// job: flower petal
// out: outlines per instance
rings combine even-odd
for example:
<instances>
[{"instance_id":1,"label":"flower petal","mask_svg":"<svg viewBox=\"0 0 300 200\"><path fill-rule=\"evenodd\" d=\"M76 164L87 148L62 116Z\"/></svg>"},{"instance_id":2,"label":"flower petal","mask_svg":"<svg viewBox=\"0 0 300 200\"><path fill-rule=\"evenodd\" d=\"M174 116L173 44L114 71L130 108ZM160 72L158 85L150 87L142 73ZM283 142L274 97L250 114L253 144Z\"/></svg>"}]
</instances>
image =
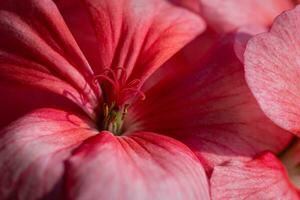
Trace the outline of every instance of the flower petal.
<instances>
[{"instance_id":1,"label":"flower petal","mask_svg":"<svg viewBox=\"0 0 300 200\"><path fill-rule=\"evenodd\" d=\"M74 154L68 161L67 188L70 199L78 200L117 199L131 200L170 199L178 200L185 199L209 199L208 185L204 171L198 160L188 148L179 142L165 136L161 136L151 133L142 132L136 133L128 137L114 137L110 132L103 132L98 135L86 141Z\"/></svg>"},{"instance_id":2,"label":"flower petal","mask_svg":"<svg viewBox=\"0 0 300 200\"><path fill-rule=\"evenodd\" d=\"M29 0L28 1L16 0L0 1L0 68L1 80L12 81L20 81L24 84L36 85L48 89L62 95L62 89L61 84L68 84L75 89L68 91L72 97L77 96L84 96L89 105L83 105L82 100L71 98L74 102L78 104L91 115L98 102L94 89L90 86L92 71L63 20L56 6L52 1L44 0ZM56 79L56 81L48 82L48 84L39 83L38 79L45 82L43 79ZM55 86L48 86L53 83Z\"/></svg>"},{"instance_id":3,"label":"flower petal","mask_svg":"<svg viewBox=\"0 0 300 200\"><path fill-rule=\"evenodd\" d=\"M243 26L239 28L236 32L236 37L234 45L234 49L237 56L242 63L244 63L244 55L248 41L255 35L261 33L266 32L267 30L266 28L261 26L247 25L248 26Z\"/></svg>"},{"instance_id":4,"label":"flower petal","mask_svg":"<svg viewBox=\"0 0 300 200\"><path fill-rule=\"evenodd\" d=\"M97 133L90 125L90 122L71 113L59 110L46 108L44 109L36 110L14 122L0 132L0 168L1 172L0 187L0 199L18 199L23 200L40 199L49 196L49 199L58 199L61 194L60 192L62 181L62 176L64 172L64 161L70 154L73 149L85 139Z\"/></svg>"},{"instance_id":5,"label":"flower petal","mask_svg":"<svg viewBox=\"0 0 300 200\"><path fill-rule=\"evenodd\" d=\"M290 0L242 0L244 1L236 0L201 0L202 15L209 25L215 29L221 32L229 32L243 25L253 24L255 25L268 26L272 23L273 19L283 11L291 8L294 6Z\"/></svg>"},{"instance_id":6,"label":"flower petal","mask_svg":"<svg viewBox=\"0 0 300 200\"><path fill-rule=\"evenodd\" d=\"M277 158L270 153L266 153L253 160L244 163L242 162L235 162L229 163L223 166L217 166L214 170L210 180L212 199L217 200L222 200L259 199L271 199L298 200L299 198L296 190L289 181L285 169Z\"/></svg>"},{"instance_id":7,"label":"flower petal","mask_svg":"<svg viewBox=\"0 0 300 200\"><path fill-rule=\"evenodd\" d=\"M170 62L170 66L163 67L155 75L154 79L149 79L144 89L147 97L145 101L140 101L129 110L125 124L128 134L133 131L140 130L150 131L171 136L180 140L192 149L206 166L208 170L215 165L231 159L246 159L264 150L271 150L275 152L280 152L289 142L291 138L291 134L278 127L269 120L260 109L245 82L244 73L242 64L235 55L233 42L234 38L228 36L222 39L209 53L202 61L193 66L182 62Z\"/></svg>"},{"instance_id":8,"label":"flower petal","mask_svg":"<svg viewBox=\"0 0 300 200\"><path fill-rule=\"evenodd\" d=\"M300 48L297 46L300 40L300 21L300 7L298 7L293 10L285 12L276 19L269 33L262 34L255 37L249 41L245 54L245 68L247 81L254 95L265 113L276 123L280 126L300 136L300 83L299 79L300 73L299 62L300 56Z\"/></svg>"},{"instance_id":9,"label":"flower petal","mask_svg":"<svg viewBox=\"0 0 300 200\"><path fill-rule=\"evenodd\" d=\"M84 4L82 0L54 0L67 25L71 31L81 49L84 53L85 56L88 60L91 66L97 66L97 67L101 64L100 53L101 44L97 40L97 39L93 25L91 22L90 17ZM95 69L93 70L98 74L102 71Z\"/></svg>"},{"instance_id":10,"label":"flower petal","mask_svg":"<svg viewBox=\"0 0 300 200\"><path fill-rule=\"evenodd\" d=\"M53 92L37 88L38 87L31 87L27 85L23 84L16 84L4 82L1 79L0 84L0 92L1 96L0 101L0 129L6 126L13 121L33 110L46 107L54 107L60 109L68 110L73 112L85 114L78 106L70 101L62 95L59 95ZM40 83L49 88L53 88L58 90L73 91L75 90L71 87L68 87L64 84L52 84L55 83L50 81L48 82L46 81L47 79L40 78ZM65 95L72 95L72 92L70 92ZM21 74L15 73L19 76ZM71 88L73 90L67 90ZM77 98L81 100L79 96Z\"/></svg>"},{"instance_id":11,"label":"flower petal","mask_svg":"<svg viewBox=\"0 0 300 200\"><path fill-rule=\"evenodd\" d=\"M92 19L92 22L88 21L86 14L81 10L79 19L71 16L73 12L68 12L68 6L62 9L65 17L72 32L76 33L76 38L87 56L91 58L95 72L102 73L104 68L109 68L124 67L127 71L128 77L131 73L130 79L145 79L163 63L188 42L200 33L205 27L204 23L200 17L184 9L175 6L165 1L157 0L84 0L86 6ZM96 38L90 37L86 38L83 33L90 33L94 30L96 33ZM84 25L88 30L81 31L79 24L91 24L90 26ZM75 8L80 9L80 6L73 5Z\"/></svg>"}]
</instances>

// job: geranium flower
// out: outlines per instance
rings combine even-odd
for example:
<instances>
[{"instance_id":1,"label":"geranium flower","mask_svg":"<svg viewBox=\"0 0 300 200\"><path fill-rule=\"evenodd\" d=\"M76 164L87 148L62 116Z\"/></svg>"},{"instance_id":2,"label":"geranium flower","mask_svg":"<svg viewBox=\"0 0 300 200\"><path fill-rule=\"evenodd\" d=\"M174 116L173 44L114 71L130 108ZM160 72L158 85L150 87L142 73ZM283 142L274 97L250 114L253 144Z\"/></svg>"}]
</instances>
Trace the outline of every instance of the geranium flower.
<instances>
[{"instance_id":1,"label":"geranium flower","mask_svg":"<svg viewBox=\"0 0 300 200\"><path fill-rule=\"evenodd\" d=\"M211 179L212 195L217 199L238 199L242 198L257 199L285 199L290 200L299 199L300 176L299 169L299 155L300 145L298 137L300 124L299 117L299 96L300 92L299 87L299 57L300 25L299 21L300 15L300 6L294 9L283 13L275 20L269 32L257 35L249 41L244 56L246 78L251 90L265 114L279 126L297 135L280 155L273 152L265 152L246 162L232 162L216 167Z\"/></svg>"},{"instance_id":2,"label":"geranium flower","mask_svg":"<svg viewBox=\"0 0 300 200\"><path fill-rule=\"evenodd\" d=\"M219 39L217 43L203 58L191 63L183 56L186 52L182 51L168 61L170 57L204 30L205 24L201 18L189 11L162 0L85 0L81 1L19 0L0 1L0 83L1 100L0 165L1 174L0 185L0 199L127 199L209 199L209 186L207 178L215 166L231 160L244 161L267 149L277 153L282 151L291 140L291 135L271 122L260 109L245 82L243 66L234 52L234 35L229 35Z\"/></svg>"},{"instance_id":3,"label":"geranium flower","mask_svg":"<svg viewBox=\"0 0 300 200\"><path fill-rule=\"evenodd\" d=\"M43 198L56 199L63 198L62 187L67 198L76 199L190 199L208 198L208 187L205 174L199 161L186 146L173 139L144 131L135 132L125 137L114 137L112 133L119 135L123 118L135 98L140 99L140 85L158 67L175 52L204 29L204 23L200 18L188 12L162 1L143 1L139 0L121 1L117 0L97 1L88 0L83 3L72 1L63 1L57 4L62 7L61 13L68 15L69 10L63 11L65 5L76 18L68 24L72 31L73 27L72 22L77 23L75 28L89 34L80 36L73 32L82 48L79 48L54 2L47 0L12 0L0 2L1 83L3 97L1 103L2 119L3 124L18 118L1 131L0 151L0 167L2 172L0 182L0 199L36 199ZM81 3L82 9L81 13L76 10ZM30 113L20 116L29 110ZM68 160L65 167L64 160ZM89 64L83 53L89 60Z\"/></svg>"}]
</instances>

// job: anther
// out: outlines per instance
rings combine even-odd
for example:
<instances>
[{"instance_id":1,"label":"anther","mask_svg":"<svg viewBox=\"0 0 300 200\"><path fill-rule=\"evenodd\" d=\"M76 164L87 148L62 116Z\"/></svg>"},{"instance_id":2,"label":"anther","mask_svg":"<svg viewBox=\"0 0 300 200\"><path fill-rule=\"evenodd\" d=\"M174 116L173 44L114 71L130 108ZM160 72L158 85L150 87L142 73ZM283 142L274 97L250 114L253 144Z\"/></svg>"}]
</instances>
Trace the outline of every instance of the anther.
<instances>
[{"instance_id":1,"label":"anther","mask_svg":"<svg viewBox=\"0 0 300 200\"><path fill-rule=\"evenodd\" d=\"M98 84L102 90L104 105L103 103L102 118L102 128L111 132L117 135L121 134L123 122L128 111L129 107L137 98L141 98L141 100L145 100L146 96L140 89L142 81L139 79L134 79L127 83L127 76L126 69L121 67L117 67L113 68L107 68L103 70L102 74L93 76L93 80L94 84Z\"/></svg>"}]
</instances>

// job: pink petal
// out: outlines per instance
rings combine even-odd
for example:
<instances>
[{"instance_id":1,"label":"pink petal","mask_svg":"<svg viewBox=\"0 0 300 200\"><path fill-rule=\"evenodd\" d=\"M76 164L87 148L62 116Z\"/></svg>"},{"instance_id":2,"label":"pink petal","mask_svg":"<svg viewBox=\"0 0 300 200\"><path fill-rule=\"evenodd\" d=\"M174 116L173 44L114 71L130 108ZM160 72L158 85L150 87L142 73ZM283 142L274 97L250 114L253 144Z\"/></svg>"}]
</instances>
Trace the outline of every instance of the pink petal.
<instances>
[{"instance_id":1,"label":"pink petal","mask_svg":"<svg viewBox=\"0 0 300 200\"><path fill-rule=\"evenodd\" d=\"M29 1L15 0L0 1L0 75L1 80L10 81L16 81L45 89L68 97L84 109L86 110L89 115L94 115L93 111L98 103L94 89L89 84L92 75L92 71L63 20L55 4L51 1L27 0ZM81 99L78 97L84 97L87 104ZM63 94L63 88L66 93L71 95ZM63 87L63 85L68 85L68 87Z\"/></svg>"},{"instance_id":2,"label":"pink petal","mask_svg":"<svg viewBox=\"0 0 300 200\"><path fill-rule=\"evenodd\" d=\"M262 199L298 200L299 198L296 190L289 181L285 169L277 158L270 153L266 153L253 160L246 162L234 162L221 166L216 167L213 172L210 182L211 188L212 199L217 200L234 200L247 199L251 200Z\"/></svg>"},{"instance_id":3,"label":"pink petal","mask_svg":"<svg viewBox=\"0 0 300 200\"><path fill-rule=\"evenodd\" d=\"M295 133L295 134L300 135L300 86L299 75L300 77L299 60L300 50L298 44L300 40L300 29L298 28L300 25L300 7L298 7L293 10L288 11L279 16L275 21L270 32L259 35L249 41L245 54L245 66L247 81L251 89L263 110L275 123L284 128Z\"/></svg>"},{"instance_id":4,"label":"pink petal","mask_svg":"<svg viewBox=\"0 0 300 200\"><path fill-rule=\"evenodd\" d=\"M145 79L163 63L198 34L204 30L205 25L201 18L186 10L175 6L165 1L159 0L84 0L85 4L93 21L91 22L78 1L74 1L74 4L64 5L60 2L57 3L62 9L63 14L68 22L68 24L85 53L90 59L96 73L101 73L104 68L110 68L123 67L127 70L128 76L131 74L130 79L140 78ZM92 37L93 30L97 36ZM72 12L70 7L75 8Z\"/></svg>"},{"instance_id":5,"label":"pink petal","mask_svg":"<svg viewBox=\"0 0 300 200\"><path fill-rule=\"evenodd\" d=\"M136 133L128 137L114 137L110 132L101 132L101 133L85 142L74 154L69 160L68 164L67 185L68 193L70 199L78 200L118 199L127 200L170 199L174 200L189 199L209 199L208 185L204 171L198 160L188 148L179 142L167 137L145 132Z\"/></svg>"},{"instance_id":6,"label":"pink petal","mask_svg":"<svg viewBox=\"0 0 300 200\"><path fill-rule=\"evenodd\" d=\"M60 110L44 108L45 109L36 110L14 122L0 132L0 168L1 172L0 187L0 199L25 199L27 200L43 198L48 195L50 199L58 199L61 192L62 176L64 172L64 161L70 154L73 149L85 139L97 133L90 125L90 122L71 113Z\"/></svg>"},{"instance_id":7,"label":"pink petal","mask_svg":"<svg viewBox=\"0 0 300 200\"><path fill-rule=\"evenodd\" d=\"M242 0L201 0L202 15L209 25L215 29L221 32L228 32L233 30L243 25L253 24L255 25L268 26L272 23L273 19L283 11L289 9L293 7L292 1L288 0Z\"/></svg>"},{"instance_id":8,"label":"pink petal","mask_svg":"<svg viewBox=\"0 0 300 200\"><path fill-rule=\"evenodd\" d=\"M241 63L235 55L233 41L235 39L229 36L221 39L217 44L202 61L192 66L182 60L178 63L177 56L158 72L154 74L153 79L149 79L144 89L147 99L135 105L129 110L128 117L126 122L127 134L133 131L140 130L150 131L171 136L180 140L191 148L198 156L205 165L208 170L215 165L231 159L246 159L264 150L271 150L275 152L280 152L287 145L291 138L291 134L281 129L272 123L264 114L260 109L245 82L243 67Z\"/></svg>"}]
</instances>

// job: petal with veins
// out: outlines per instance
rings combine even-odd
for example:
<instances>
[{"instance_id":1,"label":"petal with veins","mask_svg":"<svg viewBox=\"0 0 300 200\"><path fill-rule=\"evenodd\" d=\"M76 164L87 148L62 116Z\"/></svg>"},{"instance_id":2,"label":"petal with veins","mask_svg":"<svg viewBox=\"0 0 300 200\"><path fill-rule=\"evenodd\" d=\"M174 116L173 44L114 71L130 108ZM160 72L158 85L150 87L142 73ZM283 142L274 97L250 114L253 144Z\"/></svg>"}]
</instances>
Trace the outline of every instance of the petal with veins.
<instances>
[{"instance_id":1,"label":"petal with veins","mask_svg":"<svg viewBox=\"0 0 300 200\"><path fill-rule=\"evenodd\" d=\"M292 10L285 12L276 19L269 33L266 33L258 35L249 41L245 54L245 68L247 81L254 95L265 113L278 125L300 136L300 80L299 82L300 70L299 66L300 60L300 50L299 46L300 38L300 8L299 6Z\"/></svg>"},{"instance_id":2,"label":"petal with veins","mask_svg":"<svg viewBox=\"0 0 300 200\"><path fill-rule=\"evenodd\" d=\"M66 3L62 1L57 2L58 6L62 8L62 12L70 28L75 34L76 39L81 46L84 52L93 64L94 71L98 74L102 72L104 68L110 68L123 67L127 69L128 77L131 73L130 79L145 79L170 57L191 40L204 30L205 25L202 19L198 16L184 9L177 7L166 1L156 0L84 0L86 6L92 19L91 23L81 4L77 1ZM83 25L85 28L81 30Z\"/></svg>"},{"instance_id":3,"label":"petal with veins","mask_svg":"<svg viewBox=\"0 0 300 200\"><path fill-rule=\"evenodd\" d=\"M46 0L30 0L26 1L20 0L0 1L0 68L1 80L5 76L5 81L20 81L24 84L38 85L38 81L34 78L56 79L54 86L47 87L45 84L39 84L43 88L51 91L64 96L70 97L83 96L86 100L87 104L78 98L70 98L87 112L90 116L94 116L94 110L98 103L96 92L89 83L92 75L92 71L63 20L56 6L52 1ZM62 89L58 89L64 84L70 85L73 89L68 92L72 95L68 96L62 93Z\"/></svg>"},{"instance_id":4,"label":"petal with veins","mask_svg":"<svg viewBox=\"0 0 300 200\"><path fill-rule=\"evenodd\" d=\"M177 138L194 150L208 170L215 165L231 159L246 159L264 150L271 150L277 152L282 151L289 142L291 138L291 134L283 130L271 122L263 113L251 93L246 83L242 64L235 55L233 42L234 38L227 36L218 43L201 62L197 62L192 69L186 70L190 66L184 62L171 62L169 66L162 67L153 79L148 80L145 92L147 99L143 102L139 102L130 109L125 124L128 134L133 131L138 130L144 130L164 134Z\"/></svg>"},{"instance_id":5,"label":"petal with veins","mask_svg":"<svg viewBox=\"0 0 300 200\"><path fill-rule=\"evenodd\" d=\"M67 176L67 189L70 199L79 200L117 199L132 200L173 199L171 200L194 199L210 199L209 195L208 186L205 173L200 163L190 150L185 146L179 142L167 137L145 132L140 132L130 135L132 136L114 137L110 132L101 132L100 134L86 141L82 146L77 149L68 161Z\"/></svg>"},{"instance_id":6,"label":"petal with veins","mask_svg":"<svg viewBox=\"0 0 300 200\"><path fill-rule=\"evenodd\" d=\"M300 200L296 190L289 181L287 174L283 166L277 158L272 153L266 153L248 162L233 162L225 164L222 166L217 166L214 170L210 179L212 199L215 200L238 200L242 199L255 200L259 199L290 200Z\"/></svg>"},{"instance_id":7,"label":"petal with veins","mask_svg":"<svg viewBox=\"0 0 300 200\"><path fill-rule=\"evenodd\" d=\"M30 113L14 122L0 132L0 168L1 172L0 187L0 199L11 199L30 200L43 198L47 196L51 199L57 199L63 193L59 193L62 182L62 176L64 172L64 160L70 155L71 151L85 139L98 133L90 124L90 122L71 113L59 110L44 108Z\"/></svg>"}]
</instances>

